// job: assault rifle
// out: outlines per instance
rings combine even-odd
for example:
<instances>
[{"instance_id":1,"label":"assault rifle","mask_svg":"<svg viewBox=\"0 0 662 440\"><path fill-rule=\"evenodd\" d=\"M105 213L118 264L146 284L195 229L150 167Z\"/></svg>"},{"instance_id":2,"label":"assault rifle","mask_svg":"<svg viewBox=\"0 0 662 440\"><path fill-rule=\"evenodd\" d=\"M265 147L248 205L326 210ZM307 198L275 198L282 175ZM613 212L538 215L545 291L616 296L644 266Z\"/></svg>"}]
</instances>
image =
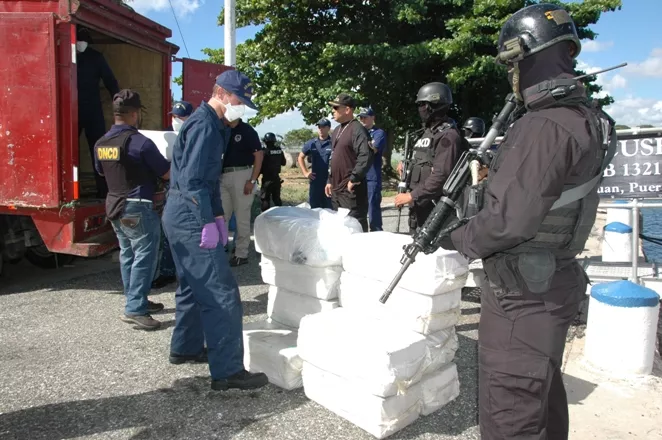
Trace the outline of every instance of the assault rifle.
<instances>
[{"instance_id":1,"label":"assault rifle","mask_svg":"<svg viewBox=\"0 0 662 440\"><path fill-rule=\"evenodd\" d=\"M467 220L459 220L451 225L442 229L455 211L457 202L463 193L473 173L475 183L477 179L477 172L481 165L489 165L490 157L488 150L502 130L507 125L510 116L517 106L517 100L512 92L506 98L506 103L498 115L494 118L493 123L477 150L471 149L463 153L444 184L442 196L422 227L418 230L414 236L413 242L403 247L405 252L401 260L401 268L380 299L380 303L385 303L400 280L410 265L414 263L417 254L422 251L426 254L434 253L441 246L441 241L455 229L464 224Z\"/></svg>"},{"instance_id":2,"label":"assault rifle","mask_svg":"<svg viewBox=\"0 0 662 440\"><path fill-rule=\"evenodd\" d=\"M411 169L413 153L413 148L409 148L409 138L410 134L414 135L424 130L420 129L413 132L406 132L405 137L403 164L403 168L400 176L401 180L398 184L397 192L400 194L406 193L409 189L411 181ZM398 216L397 220L396 233L399 233L402 207L398 207Z\"/></svg>"}]
</instances>

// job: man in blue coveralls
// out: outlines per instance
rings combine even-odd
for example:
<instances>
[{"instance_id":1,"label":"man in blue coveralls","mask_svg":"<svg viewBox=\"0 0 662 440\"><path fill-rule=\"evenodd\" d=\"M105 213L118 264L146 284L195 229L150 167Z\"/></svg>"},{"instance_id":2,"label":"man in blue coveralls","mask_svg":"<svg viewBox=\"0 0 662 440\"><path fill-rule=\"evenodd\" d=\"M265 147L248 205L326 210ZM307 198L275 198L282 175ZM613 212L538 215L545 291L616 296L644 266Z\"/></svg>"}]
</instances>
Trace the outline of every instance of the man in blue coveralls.
<instances>
[{"instance_id":1,"label":"man in blue coveralls","mask_svg":"<svg viewBox=\"0 0 662 440\"><path fill-rule=\"evenodd\" d=\"M329 134L331 127L331 123L327 118L322 118L317 122L318 132L318 137L305 143L298 157L298 164L304 176L309 179L309 203L311 208L323 208L332 209L332 205L331 198L327 197L324 191L328 177L329 163L332 150L331 141ZM308 170L305 163L305 156L311 157L311 170Z\"/></svg>"},{"instance_id":2,"label":"man in blue coveralls","mask_svg":"<svg viewBox=\"0 0 662 440\"><path fill-rule=\"evenodd\" d=\"M159 328L161 323L149 315L164 309L163 304L153 303L147 299L157 265L161 229L158 214L154 211L153 202L158 177L168 180L170 165L152 141L137 131L141 124L141 112L142 106L139 94L131 90L122 90L113 97L115 123L107 133L97 141L94 150L96 172L105 177L109 190L106 199L106 213L119 240L121 273L126 299L125 314L121 319L138 329L151 330Z\"/></svg>"},{"instance_id":3,"label":"man in blue coveralls","mask_svg":"<svg viewBox=\"0 0 662 440\"><path fill-rule=\"evenodd\" d=\"M382 155L386 145L386 135L384 130L375 126L375 114L373 109L369 107L367 108L362 108L358 116L359 120L369 132L371 139L370 146L374 152L374 160L366 175L366 180L368 185L369 219L370 232L383 230L381 206L382 197L381 193L382 189Z\"/></svg>"},{"instance_id":4,"label":"man in blue coveralls","mask_svg":"<svg viewBox=\"0 0 662 440\"><path fill-rule=\"evenodd\" d=\"M269 381L264 373L251 373L245 370L243 362L244 352L242 329L243 310L238 286L223 248L228 238L220 194L220 180L223 158L230 136L229 124L244 115L245 107L256 108L251 99L253 92L250 80L237 70L227 70L217 77L210 100L202 103L183 125L173 147L170 190L163 217L163 223L175 262L179 283L176 293L176 322L171 341L170 362L177 365L186 362L208 362L212 380L211 385L212 390L226 390L230 388L251 389L263 387Z\"/></svg>"}]
</instances>

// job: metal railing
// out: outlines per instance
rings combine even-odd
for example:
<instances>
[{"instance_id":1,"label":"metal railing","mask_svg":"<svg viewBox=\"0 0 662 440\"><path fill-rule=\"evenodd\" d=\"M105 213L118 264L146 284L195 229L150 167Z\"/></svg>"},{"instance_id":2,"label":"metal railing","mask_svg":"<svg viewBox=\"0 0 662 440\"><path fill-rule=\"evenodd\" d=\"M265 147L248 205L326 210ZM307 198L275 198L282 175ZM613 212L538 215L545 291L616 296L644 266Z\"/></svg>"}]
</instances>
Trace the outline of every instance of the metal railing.
<instances>
[{"instance_id":1,"label":"metal railing","mask_svg":"<svg viewBox=\"0 0 662 440\"><path fill-rule=\"evenodd\" d=\"M639 218L640 208L662 208L662 202L644 202L650 199L633 199L626 203L603 202L598 205L599 209L627 209L632 211L632 244L632 271L630 281L640 285L639 268L639 251L640 241Z\"/></svg>"}]
</instances>

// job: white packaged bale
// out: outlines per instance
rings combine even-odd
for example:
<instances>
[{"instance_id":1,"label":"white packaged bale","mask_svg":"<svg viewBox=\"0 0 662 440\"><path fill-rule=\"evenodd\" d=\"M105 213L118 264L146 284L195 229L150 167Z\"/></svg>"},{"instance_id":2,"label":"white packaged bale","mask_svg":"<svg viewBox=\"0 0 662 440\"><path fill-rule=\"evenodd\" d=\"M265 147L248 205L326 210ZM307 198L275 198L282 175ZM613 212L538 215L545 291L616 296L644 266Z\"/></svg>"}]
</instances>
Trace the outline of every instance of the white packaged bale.
<instances>
[{"instance_id":1,"label":"white packaged bale","mask_svg":"<svg viewBox=\"0 0 662 440\"><path fill-rule=\"evenodd\" d=\"M323 370L309 363L304 361L302 377L305 394L308 398L369 433L379 439L385 438L413 423L419 418L423 401L420 389L398 395L385 398L373 395L363 390L358 383Z\"/></svg>"},{"instance_id":2,"label":"white packaged bale","mask_svg":"<svg viewBox=\"0 0 662 440\"><path fill-rule=\"evenodd\" d=\"M172 160L172 152L176 138L179 132L171 131L143 130L139 130L139 133L152 140L163 157L170 161Z\"/></svg>"},{"instance_id":3,"label":"white packaged bale","mask_svg":"<svg viewBox=\"0 0 662 440\"><path fill-rule=\"evenodd\" d=\"M375 319L358 312L344 308L337 308L330 311L304 317L300 323L297 345L302 359L322 369L361 384L365 392L383 397L391 396L403 392L412 384L419 380L431 362L430 343L424 335L394 325L389 321Z\"/></svg>"},{"instance_id":4,"label":"white packaged bale","mask_svg":"<svg viewBox=\"0 0 662 440\"><path fill-rule=\"evenodd\" d=\"M269 257L263 254L260 261L262 279L264 283L284 288L291 291L299 294L312 296L326 300L337 298L342 270L342 266L313 267L311 266L291 263L274 257Z\"/></svg>"},{"instance_id":5,"label":"white packaged bale","mask_svg":"<svg viewBox=\"0 0 662 440\"><path fill-rule=\"evenodd\" d=\"M279 324L260 321L243 325L244 353L244 365L247 370L253 372L264 372L272 384L287 390L295 389L302 386L302 361L298 354L296 345L297 337L297 332Z\"/></svg>"},{"instance_id":6,"label":"white packaged bale","mask_svg":"<svg viewBox=\"0 0 662 440\"><path fill-rule=\"evenodd\" d=\"M454 327L450 327L427 336L426 339L428 344L430 356L422 374L424 376L428 375L438 370L444 366L452 362L459 347L459 341Z\"/></svg>"},{"instance_id":7,"label":"white packaged bale","mask_svg":"<svg viewBox=\"0 0 662 440\"><path fill-rule=\"evenodd\" d=\"M421 411L422 415L428 415L437 411L459 396L460 386L456 363L450 363L442 366L442 368L427 375L415 386L420 389L422 400Z\"/></svg>"},{"instance_id":8,"label":"white packaged bale","mask_svg":"<svg viewBox=\"0 0 662 440\"><path fill-rule=\"evenodd\" d=\"M348 272L384 282L390 283L401 267L400 261L403 254L403 246L410 244L413 239L409 236L382 231L365 234L353 234L345 242L342 254L342 261L343 269ZM447 291L449 287L448 281L466 275L468 271L468 260L456 251L450 251L439 248L434 254L426 255L421 252L416 257L415 261L407 270L397 286L426 295L435 295Z\"/></svg>"},{"instance_id":9,"label":"white packaged bale","mask_svg":"<svg viewBox=\"0 0 662 440\"><path fill-rule=\"evenodd\" d=\"M461 312L461 291L466 279L466 274L458 277L453 280L447 280L445 284L449 291L436 295L425 295L400 287L396 287L386 303L382 304L379 299L390 283L364 277L350 272L342 272L340 279L339 299L341 307L357 310L380 319L385 319L409 329L426 335L454 325L458 322Z\"/></svg>"},{"instance_id":10,"label":"white packaged bale","mask_svg":"<svg viewBox=\"0 0 662 440\"><path fill-rule=\"evenodd\" d=\"M332 310L340 306L337 300L324 300L308 295L301 295L280 287L274 286L270 286L268 292L268 296L267 315L269 319L292 328L298 328L301 320L304 316Z\"/></svg>"},{"instance_id":11,"label":"white packaged bale","mask_svg":"<svg viewBox=\"0 0 662 440\"><path fill-rule=\"evenodd\" d=\"M352 235L362 233L362 228L357 219L348 216L349 210L343 208L336 211L319 208L312 209L280 206L271 208L256 217L254 227L255 247L257 252L272 257L298 264L304 264L316 267L336 266L341 265L342 251L348 237Z\"/></svg>"}]
</instances>

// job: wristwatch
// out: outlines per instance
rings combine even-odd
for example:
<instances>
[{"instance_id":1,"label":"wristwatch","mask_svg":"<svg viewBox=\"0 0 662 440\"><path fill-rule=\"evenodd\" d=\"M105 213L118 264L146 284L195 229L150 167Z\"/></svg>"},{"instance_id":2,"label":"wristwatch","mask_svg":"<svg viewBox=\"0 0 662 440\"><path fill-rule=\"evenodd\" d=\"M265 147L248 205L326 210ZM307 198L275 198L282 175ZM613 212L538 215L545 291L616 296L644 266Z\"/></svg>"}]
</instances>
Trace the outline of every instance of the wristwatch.
<instances>
[{"instance_id":1,"label":"wristwatch","mask_svg":"<svg viewBox=\"0 0 662 440\"><path fill-rule=\"evenodd\" d=\"M257 179L253 180L250 180L250 183L254 185L257 183Z\"/></svg>"}]
</instances>

